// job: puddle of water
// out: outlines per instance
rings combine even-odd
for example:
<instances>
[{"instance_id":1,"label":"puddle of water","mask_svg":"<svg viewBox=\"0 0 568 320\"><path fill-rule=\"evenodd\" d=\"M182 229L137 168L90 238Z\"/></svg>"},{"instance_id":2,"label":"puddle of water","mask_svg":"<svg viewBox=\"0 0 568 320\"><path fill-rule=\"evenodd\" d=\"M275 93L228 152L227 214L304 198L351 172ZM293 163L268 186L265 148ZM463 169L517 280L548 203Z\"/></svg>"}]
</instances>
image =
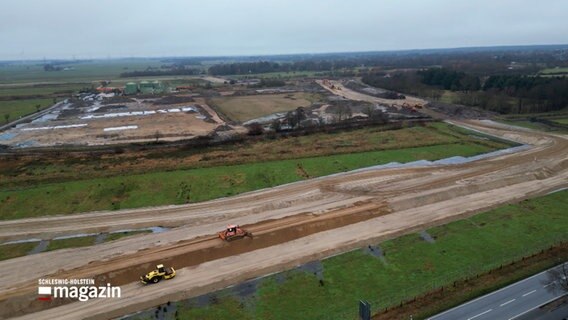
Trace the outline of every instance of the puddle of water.
<instances>
[{"instance_id":1,"label":"puddle of water","mask_svg":"<svg viewBox=\"0 0 568 320\"><path fill-rule=\"evenodd\" d=\"M37 143L35 140L27 140L25 141L24 141L15 145L15 147L20 148L32 147L38 144Z\"/></svg>"},{"instance_id":2,"label":"puddle of water","mask_svg":"<svg viewBox=\"0 0 568 320\"><path fill-rule=\"evenodd\" d=\"M314 274L317 278L319 280L323 280L323 266L320 260L316 261L313 261L297 267L296 269L299 271L310 273Z\"/></svg>"},{"instance_id":3,"label":"puddle of water","mask_svg":"<svg viewBox=\"0 0 568 320\"><path fill-rule=\"evenodd\" d=\"M46 122L51 120L55 120L58 118L59 114L58 112L51 112L31 121L31 123L41 123Z\"/></svg>"},{"instance_id":4,"label":"puddle of water","mask_svg":"<svg viewBox=\"0 0 568 320\"><path fill-rule=\"evenodd\" d=\"M52 240L58 240L67 239L84 237L93 236L97 236L100 234L98 233L80 233L82 234L77 234L71 235L61 236L53 238Z\"/></svg>"},{"instance_id":5,"label":"puddle of water","mask_svg":"<svg viewBox=\"0 0 568 320\"><path fill-rule=\"evenodd\" d=\"M104 242L108 236L110 234L106 233L100 233L102 234L98 234L95 240L95 244L99 244Z\"/></svg>"},{"instance_id":6,"label":"puddle of water","mask_svg":"<svg viewBox=\"0 0 568 320\"><path fill-rule=\"evenodd\" d=\"M28 255L40 253L46 250L50 242L49 240L41 240L38 245L35 247L29 252L26 254Z\"/></svg>"},{"instance_id":7,"label":"puddle of water","mask_svg":"<svg viewBox=\"0 0 568 320\"><path fill-rule=\"evenodd\" d=\"M365 253L369 254L378 259L384 264L385 264L386 266L387 262L385 258L384 253L380 247L378 246L372 246L370 245L363 249Z\"/></svg>"},{"instance_id":8,"label":"puddle of water","mask_svg":"<svg viewBox=\"0 0 568 320\"><path fill-rule=\"evenodd\" d=\"M425 230L420 232L420 237L425 241L429 243L435 243L435 239L428 233Z\"/></svg>"},{"instance_id":9,"label":"puddle of water","mask_svg":"<svg viewBox=\"0 0 568 320\"><path fill-rule=\"evenodd\" d=\"M10 140L17 136L17 134L15 133L2 133L4 134L0 134L0 140Z\"/></svg>"},{"instance_id":10,"label":"puddle of water","mask_svg":"<svg viewBox=\"0 0 568 320\"><path fill-rule=\"evenodd\" d=\"M256 293L258 285L262 279L258 278L256 279L250 280L236 285L232 288L231 293L236 296L241 300L252 296Z\"/></svg>"}]
</instances>

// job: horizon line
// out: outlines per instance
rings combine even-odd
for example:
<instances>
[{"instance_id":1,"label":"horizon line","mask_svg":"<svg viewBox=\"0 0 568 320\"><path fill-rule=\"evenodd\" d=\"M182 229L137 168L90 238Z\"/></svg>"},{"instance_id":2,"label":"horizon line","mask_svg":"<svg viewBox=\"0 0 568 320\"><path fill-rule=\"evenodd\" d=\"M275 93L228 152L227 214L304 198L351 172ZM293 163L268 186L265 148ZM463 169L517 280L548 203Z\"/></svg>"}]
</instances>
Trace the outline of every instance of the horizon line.
<instances>
[{"instance_id":1,"label":"horizon line","mask_svg":"<svg viewBox=\"0 0 568 320\"><path fill-rule=\"evenodd\" d=\"M564 47L568 48L568 43L563 44L526 44L516 45L512 44L500 45L474 46L447 47L427 48L402 49L382 50L343 51L307 52L285 53L261 54L238 54L218 55L214 54L210 55L182 55L146 56L142 55L138 56L123 56L105 57L99 56L95 57L74 59L68 58L49 58L45 57L41 58L23 59L10 59L8 60L0 59L1 63L12 62L30 62L53 61L68 61L109 60L134 59L156 59L191 58L240 58L263 57L293 56L310 55L330 55L353 54L393 53L397 53L427 51L440 51L463 50L474 50L479 49L483 50L492 49L506 49L519 48L542 47Z\"/></svg>"}]
</instances>

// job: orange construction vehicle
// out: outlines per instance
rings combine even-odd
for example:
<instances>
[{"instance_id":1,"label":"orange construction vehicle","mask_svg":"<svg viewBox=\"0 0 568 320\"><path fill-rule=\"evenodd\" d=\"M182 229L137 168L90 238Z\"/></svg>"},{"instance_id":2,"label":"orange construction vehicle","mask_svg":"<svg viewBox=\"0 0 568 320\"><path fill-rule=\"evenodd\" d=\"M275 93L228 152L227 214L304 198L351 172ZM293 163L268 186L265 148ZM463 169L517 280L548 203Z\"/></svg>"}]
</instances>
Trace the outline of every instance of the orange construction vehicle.
<instances>
[{"instance_id":1,"label":"orange construction vehicle","mask_svg":"<svg viewBox=\"0 0 568 320\"><path fill-rule=\"evenodd\" d=\"M249 232L241 228L237 225L228 225L226 229L218 233L219 238L220 238L225 241L231 241L237 239L243 238L244 237L248 237L252 238L253 237L252 233Z\"/></svg>"}]
</instances>

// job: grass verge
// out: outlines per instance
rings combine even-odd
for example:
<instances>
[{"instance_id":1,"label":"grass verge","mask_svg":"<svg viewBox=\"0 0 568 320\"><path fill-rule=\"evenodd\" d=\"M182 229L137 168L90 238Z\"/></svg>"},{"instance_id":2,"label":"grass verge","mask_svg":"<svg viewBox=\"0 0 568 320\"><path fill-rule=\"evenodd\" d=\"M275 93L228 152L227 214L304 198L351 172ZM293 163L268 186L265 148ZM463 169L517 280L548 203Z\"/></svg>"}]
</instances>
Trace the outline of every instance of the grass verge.
<instances>
[{"instance_id":1,"label":"grass verge","mask_svg":"<svg viewBox=\"0 0 568 320\"><path fill-rule=\"evenodd\" d=\"M24 243L18 243L14 244L0 245L0 261L10 259L21 256L25 255L38 245L38 242L28 242Z\"/></svg>"},{"instance_id":2,"label":"grass verge","mask_svg":"<svg viewBox=\"0 0 568 320\"><path fill-rule=\"evenodd\" d=\"M199 148L164 148L122 152L104 155L93 153L51 153L31 156L13 157L0 157L0 191L4 191L49 183L98 178L131 174L143 174L154 172L201 168L263 162L375 151L379 151L452 144L473 145L478 144L493 150L504 148L511 144L487 139L476 133L443 123L429 123L424 125L392 130L382 126L328 133L316 133L308 135L284 137L272 139L268 137L231 144Z\"/></svg>"},{"instance_id":3,"label":"grass verge","mask_svg":"<svg viewBox=\"0 0 568 320\"><path fill-rule=\"evenodd\" d=\"M162 172L101 178L49 184L26 188L0 191L0 220L100 210L111 210L204 201L297 181L307 178L317 177L395 161L406 162L423 159L434 160L458 155L470 156L495 150L482 144L471 144L451 143L431 146L394 150L377 151L266 162Z\"/></svg>"},{"instance_id":4,"label":"grass verge","mask_svg":"<svg viewBox=\"0 0 568 320\"><path fill-rule=\"evenodd\" d=\"M88 236L84 237L80 237L70 238L65 239L51 240L46 250L47 251L51 251L61 249L71 248L75 248L93 245L95 242L96 236Z\"/></svg>"},{"instance_id":5,"label":"grass verge","mask_svg":"<svg viewBox=\"0 0 568 320\"><path fill-rule=\"evenodd\" d=\"M480 275L468 279L457 281L450 285L426 293L409 301L404 302L399 305L376 314L373 318L377 320L398 319L409 319L411 315L416 319L422 319L439 313L478 297L489 293L548 269L568 260L568 244L564 243L539 252L531 256L500 267Z\"/></svg>"}]
</instances>

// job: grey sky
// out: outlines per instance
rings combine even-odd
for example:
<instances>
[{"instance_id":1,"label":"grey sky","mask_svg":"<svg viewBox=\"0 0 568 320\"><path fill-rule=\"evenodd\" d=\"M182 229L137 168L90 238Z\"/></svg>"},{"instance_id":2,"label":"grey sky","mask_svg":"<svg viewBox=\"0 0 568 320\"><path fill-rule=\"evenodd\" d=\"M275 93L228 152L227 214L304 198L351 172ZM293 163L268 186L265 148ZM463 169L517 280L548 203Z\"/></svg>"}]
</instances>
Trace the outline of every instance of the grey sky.
<instances>
[{"instance_id":1,"label":"grey sky","mask_svg":"<svg viewBox=\"0 0 568 320\"><path fill-rule=\"evenodd\" d=\"M213 0L207 1L179 0L96 0L3 0L0 16L0 59L71 58L150 56L242 55L386 50L532 44L568 44L568 0L302 0Z\"/></svg>"}]
</instances>

